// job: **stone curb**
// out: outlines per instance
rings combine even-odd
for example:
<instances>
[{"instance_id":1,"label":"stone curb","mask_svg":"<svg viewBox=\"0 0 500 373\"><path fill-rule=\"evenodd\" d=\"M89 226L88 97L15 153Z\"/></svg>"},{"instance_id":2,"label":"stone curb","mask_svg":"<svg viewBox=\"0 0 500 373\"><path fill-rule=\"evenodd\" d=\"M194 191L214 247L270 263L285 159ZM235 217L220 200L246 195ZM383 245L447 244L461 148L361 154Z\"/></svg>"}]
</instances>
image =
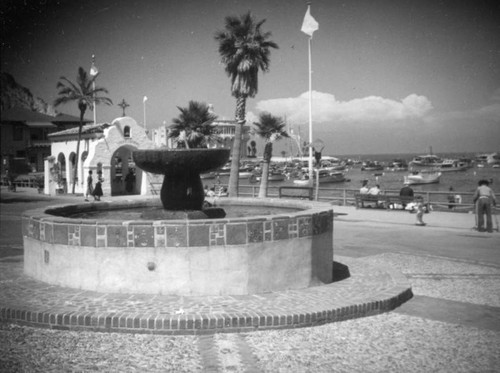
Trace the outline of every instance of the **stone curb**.
<instances>
[{"instance_id":1,"label":"stone curb","mask_svg":"<svg viewBox=\"0 0 500 373\"><path fill-rule=\"evenodd\" d=\"M0 275L3 287L0 291L0 320L31 326L62 330L173 335L198 335L220 333L246 332L270 329L283 329L314 326L322 324L375 315L390 311L413 297L409 283L401 273L387 268L376 267L348 258L342 258L343 262L347 263L351 276L347 279L330 284L296 291L273 293L267 300L264 294L260 305L254 296L238 296L237 304L225 309L225 302L235 299L230 297L218 297L210 306L219 310L215 312L182 312L178 314L162 314L161 307L155 310L148 307L131 312L124 309L113 312L96 309L92 311L84 310L70 311L64 306L67 299L74 300L76 295L63 288L55 289L60 302L42 310L44 295L54 295L54 289L34 291L24 289L33 299L12 296L13 292L6 291L11 283L18 287L31 283L42 284L18 273L23 280L21 286L15 278L12 282ZM182 307L184 297L170 298L174 308ZM108 297L113 298L114 294L101 294L103 298ZM201 298L200 302L204 303L207 299ZM0 267L8 264L0 263Z\"/></svg>"}]
</instances>

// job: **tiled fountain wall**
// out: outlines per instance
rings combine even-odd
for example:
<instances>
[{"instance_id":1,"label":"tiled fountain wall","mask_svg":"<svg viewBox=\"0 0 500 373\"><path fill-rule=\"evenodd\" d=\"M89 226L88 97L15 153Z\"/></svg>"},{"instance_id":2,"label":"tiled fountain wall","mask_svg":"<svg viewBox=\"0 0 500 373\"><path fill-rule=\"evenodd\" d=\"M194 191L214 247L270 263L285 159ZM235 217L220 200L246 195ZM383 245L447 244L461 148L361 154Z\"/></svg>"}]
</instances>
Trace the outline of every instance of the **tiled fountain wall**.
<instances>
[{"instance_id":1,"label":"tiled fountain wall","mask_svg":"<svg viewBox=\"0 0 500 373\"><path fill-rule=\"evenodd\" d=\"M24 270L27 275L44 282L68 287L105 292L190 295L251 294L307 287L332 282L333 242L333 211L330 204L314 202L222 198L215 203L221 207L231 205L243 209L249 205L256 205L293 207L301 210L278 215L206 220L123 221L113 220L72 219L49 214L50 210L61 212L157 206L161 203L156 199L148 199L61 206L25 212L23 219L24 253Z\"/></svg>"}]
</instances>

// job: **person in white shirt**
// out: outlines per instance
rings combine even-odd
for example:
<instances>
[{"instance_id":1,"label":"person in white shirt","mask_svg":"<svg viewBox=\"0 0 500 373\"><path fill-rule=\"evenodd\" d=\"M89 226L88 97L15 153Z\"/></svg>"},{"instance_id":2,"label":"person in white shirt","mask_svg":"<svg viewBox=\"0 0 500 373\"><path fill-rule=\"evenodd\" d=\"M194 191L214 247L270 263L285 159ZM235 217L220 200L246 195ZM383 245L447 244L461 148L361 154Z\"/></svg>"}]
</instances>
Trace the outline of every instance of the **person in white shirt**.
<instances>
[{"instance_id":1,"label":"person in white shirt","mask_svg":"<svg viewBox=\"0 0 500 373\"><path fill-rule=\"evenodd\" d=\"M378 185L376 185L369 190L368 194L372 195L376 195L375 196L380 194L381 190L380 189L380 185L376 184Z\"/></svg>"},{"instance_id":2,"label":"person in white shirt","mask_svg":"<svg viewBox=\"0 0 500 373\"><path fill-rule=\"evenodd\" d=\"M368 185L368 180L363 180L363 182L362 186L360 190L360 194L368 194L369 190Z\"/></svg>"}]
</instances>

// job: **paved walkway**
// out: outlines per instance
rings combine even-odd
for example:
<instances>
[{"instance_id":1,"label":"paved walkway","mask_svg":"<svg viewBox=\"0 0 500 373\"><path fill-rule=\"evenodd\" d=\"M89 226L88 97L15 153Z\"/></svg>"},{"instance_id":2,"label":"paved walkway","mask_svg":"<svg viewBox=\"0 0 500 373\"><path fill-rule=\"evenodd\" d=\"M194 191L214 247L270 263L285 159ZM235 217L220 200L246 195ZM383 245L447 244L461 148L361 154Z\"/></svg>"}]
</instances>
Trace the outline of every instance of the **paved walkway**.
<instances>
[{"instance_id":1,"label":"paved walkway","mask_svg":"<svg viewBox=\"0 0 500 373\"><path fill-rule=\"evenodd\" d=\"M340 280L331 284L304 289L244 296L191 297L164 295L136 295L92 292L53 286L31 279L22 273L22 257L4 258L0 265L0 281L3 285L0 295L0 315L1 319L29 325L68 330L114 331L140 333L171 334L202 334L220 332L232 332L312 326L331 322L372 315L390 311L412 297L409 281L397 271L381 266L377 267L348 258L336 257L334 276ZM42 199L47 197L32 194L28 189L5 198L16 198L20 200ZM64 202L81 201L81 197L64 196Z\"/></svg>"},{"instance_id":2,"label":"paved walkway","mask_svg":"<svg viewBox=\"0 0 500 373\"><path fill-rule=\"evenodd\" d=\"M340 213L334 224L334 259L340 271L342 263L349 268L351 277L327 286L308 289L303 292L288 292L260 296L193 299L169 297L139 297L85 292L48 286L26 278L22 273L22 259L19 240L12 238L20 208L33 208L40 204L55 204L53 199L23 191L8 195L2 191L0 254L11 247L7 255L0 255L0 303L2 318L21 320L28 324L40 323L55 329L112 330L166 334L193 334L196 339L180 335L168 349L160 348L151 360L147 355L156 351L150 339L140 361L150 367L177 363L175 371L270 371L293 372L318 371L469 372L493 372L500 366L497 348L500 341L500 234L474 232L474 214L433 212L424 216L427 227L414 226L416 215L401 211L373 210L334 206L335 212ZM53 338L93 342L89 334L50 334L40 331L40 337L47 346L42 352L45 357L53 345L58 357L75 368L75 348L66 353ZM114 334L95 338L109 346L118 339L123 347L128 340L134 350L142 348L131 339ZM330 322L389 311L408 298L412 292L414 296L391 312L334 323ZM268 330L235 334L212 334L219 326L224 331ZM289 329L293 323L302 321L301 326L324 324L310 328ZM124 364L134 358L129 349L121 358ZM84 358L91 353L88 344L83 351ZM87 367L88 359L82 358L80 367ZM76 197L66 196L60 200L73 201ZM248 313L240 313L244 304ZM206 317L212 313L221 317Z\"/></svg>"}]
</instances>

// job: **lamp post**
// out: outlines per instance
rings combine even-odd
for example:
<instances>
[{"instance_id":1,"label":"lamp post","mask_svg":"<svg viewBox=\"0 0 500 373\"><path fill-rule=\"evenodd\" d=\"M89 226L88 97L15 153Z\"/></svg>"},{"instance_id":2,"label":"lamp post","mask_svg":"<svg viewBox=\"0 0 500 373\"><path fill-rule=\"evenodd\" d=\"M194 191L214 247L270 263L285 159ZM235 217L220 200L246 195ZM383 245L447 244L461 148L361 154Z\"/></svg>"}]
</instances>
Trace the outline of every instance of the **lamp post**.
<instances>
[{"instance_id":1,"label":"lamp post","mask_svg":"<svg viewBox=\"0 0 500 373\"><path fill-rule=\"evenodd\" d=\"M147 96L144 96L143 101L143 108L144 116L144 120L143 122L146 133L146 134L148 133L147 129L146 116L146 101L148 100Z\"/></svg>"},{"instance_id":2,"label":"lamp post","mask_svg":"<svg viewBox=\"0 0 500 373\"><path fill-rule=\"evenodd\" d=\"M93 99L94 97L93 104L93 110L94 122L94 126L96 123L96 118L97 120L96 112L95 93L96 86L95 85L95 79L98 73L98 70L96 66L95 65L95 55L92 55L92 62L90 70L90 75L93 79L92 83L93 89Z\"/></svg>"}]
</instances>

